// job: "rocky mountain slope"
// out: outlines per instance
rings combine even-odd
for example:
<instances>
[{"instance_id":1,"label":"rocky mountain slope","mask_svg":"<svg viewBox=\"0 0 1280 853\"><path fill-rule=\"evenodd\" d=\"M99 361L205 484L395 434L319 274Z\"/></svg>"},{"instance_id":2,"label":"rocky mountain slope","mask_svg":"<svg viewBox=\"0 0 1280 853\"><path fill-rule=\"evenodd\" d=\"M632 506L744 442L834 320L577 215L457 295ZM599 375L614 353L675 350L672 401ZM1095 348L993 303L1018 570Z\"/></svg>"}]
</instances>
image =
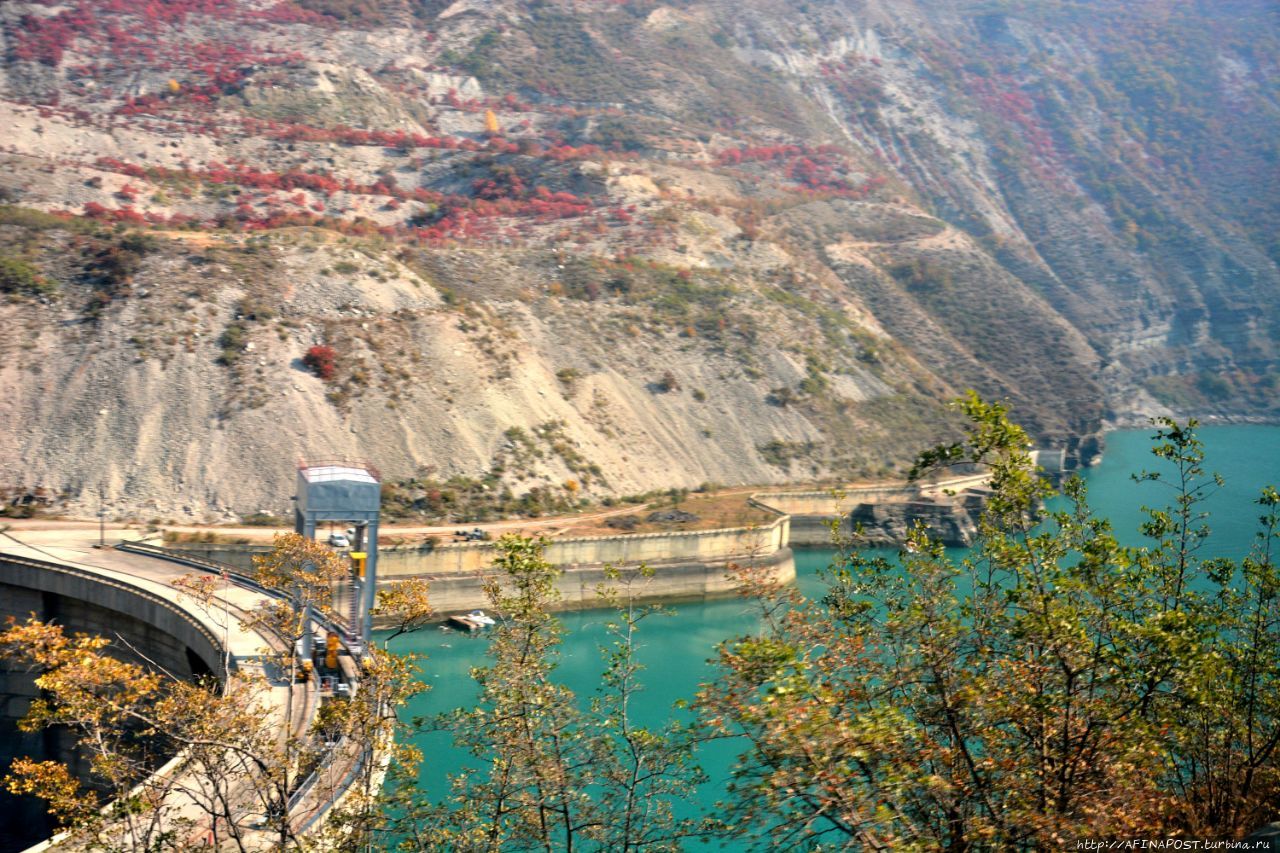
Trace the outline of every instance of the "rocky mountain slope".
<instances>
[{"instance_id":1,"label":"rocky mountain slope","mask_svg":"<svg viewBox=\"0 0 1280 853\"><path fill-rule=\"evenodd\" d=\"M363 456L381 464L399 510L447 513L450 493L492 493L497 508L535 512L642 489L886 474L954 426L942 403L968 386L1009 401L1042 442L1088 457L1101 424L1161 411L1274 418L1280 385L1280 180L1280 21L1272 2L909 0L624 0L458 0L12 0L0 5L0 292L0 488L146 517L221 517L286 510L297 456Z\"/></svg>"}]
</instances>

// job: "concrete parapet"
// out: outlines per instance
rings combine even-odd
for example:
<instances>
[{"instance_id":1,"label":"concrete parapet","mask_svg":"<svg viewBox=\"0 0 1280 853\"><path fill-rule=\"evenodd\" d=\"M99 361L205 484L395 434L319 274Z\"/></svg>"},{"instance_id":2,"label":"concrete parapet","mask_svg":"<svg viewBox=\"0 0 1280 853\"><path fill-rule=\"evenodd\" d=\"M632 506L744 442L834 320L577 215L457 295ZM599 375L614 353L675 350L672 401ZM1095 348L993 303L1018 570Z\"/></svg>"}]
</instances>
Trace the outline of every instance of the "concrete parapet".
<instances>
[{"instance_id":1,"label":"concrete parapet","mask_svg":"<svg viewBox=\"0 0 1280 853\"><path fill-rule=\"evenodd\" d=\"M147 653L153 662L180 677L192 675L195 668L222 676L223 649L221 643L201 621L174 602L125 582L54 564L48 564L0 554L0 580L6 589L0 600L6 602L5 611L18 609L7 604L14 589L24 590L27 600L34 593L40 593L40 606L34 614L41 619L54 618L70 630L110 637L120 636L138 649L156 648L158 654ZM171 656L156 656L165 649L183 650ZM25 619L31 612L6 614ZM200 664L194 664L186 649L196 656Z\"/></svg>"}]
</instances>

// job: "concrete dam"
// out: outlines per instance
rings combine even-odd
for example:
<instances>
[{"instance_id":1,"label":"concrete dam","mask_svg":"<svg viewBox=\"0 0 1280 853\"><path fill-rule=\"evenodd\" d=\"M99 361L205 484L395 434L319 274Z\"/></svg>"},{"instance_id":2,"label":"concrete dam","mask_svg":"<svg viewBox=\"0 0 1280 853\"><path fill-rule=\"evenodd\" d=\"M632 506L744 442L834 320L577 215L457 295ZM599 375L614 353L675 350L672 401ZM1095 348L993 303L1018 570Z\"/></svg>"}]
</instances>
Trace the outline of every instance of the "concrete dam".
<instances>
[{"instance_id":1,"label":"concrete dam","mask_svg":"<svg viewBox=\"0 0 1280 853\"><path fill-rule=\"evenodd\" d=\"M216 619L177 592L172 581L195 572L232 574L222 595L227 606L248 613L272 594L234 572L252 570L252 557L267 547L190 543L181 551L130 541L110 549L54 538L42 548L5 535L0 545L0 616L54 622L69 631L109 637L113 656L162 670L183 681L212 676L226 683L225 667L250 667L276 639ZM735 595L737 589L727 570L733 564L751 564L783 584L796 578L792 547L829 546L832 523L847 532L858 526L874 545L890 542L914 520L923 520L950 544L966 544L974 529L971 514L980 504L983 477L971 477L918 486L851 489L845 492L773 492L753 494L748 501L772 521L739 527L550 539L544 555L562 571L556 583L564 608L599 607L598 589L609 581L609 568L646 564L655 571L641 597L668 600L701 600ZM378 586L413 576L430 579L432 604L441 616L486 605L482 588L496 552L492 542L467 542L380 547L355 554L344 632L354 661L368 640L368 606ZM34 674L12 664L0 677L0 771L20 755L66 764L81 781L90 781L89 767L77 753L73 733L54 729L22 734L16 726L38 694ZM369 526L356 541L377 542L376 490L361 479L353 482L370 494L350 490L353 475L346 468L307 468L309 499L299 502L298 529L313 539L318 521L346 519ZM0 852L48 849L52 826L41 801L0 794ZM330 787L298 800L298 823L309 826L343 795L350 778L340 773ZM321 702L315 683L274 686L279 707L303 707L312 715ZM282 728L305 726L305 720L281 717ZM335 756L334 764L367 760L367 756ZM158 772L180 772L180 756Z\"/></svg>"},{"instance_id":2,"label":"concrete dam","mask_svg":"<svg viewBox=\"0 0 1280 853\"><path fill-rule=\"evenodd\" d=\"M24 621L31 616L62 626L70 635L79 632L111 639L108 655L184 681L213 676L224 690L242 674L234 689L261 683L255 698L264 727L292 740L307 740L323 702L354 697L360 686L359 662L344 645L340 651L341 683L324 686L313 672L299 680L280 673L270 659L293 652L291 645L268 628L254 625L245 617L279 601L282 597L227 569L178 555L131 552L129 542L105 549L72 540L38 546L4 535L0 555L0 615ZM31 734L19 732L16 725L39 694L34 673L12 663L0 672L0 770L4 773L15 756L62 762L88 789L96 789L86 761L77 751L75 733L54 728ZM284 816L300 835L314 831L331 808L358 787L363 772L375 759L363 745L345 742L314 744L320 763L291 790ZM56 835L41 801L0 793L0 851L80 849ZM176 815L179 846L200 846L210 832L187 792L193 790L185 756L178 752L153 771L151 778L164 798L165 813ZM179 591L173 582L199 574L220 576L215 596L203 605ZM268 833L251 828L244 834L250 850L269 850L274 846Z\"/></svg>"},{"instance_id":3,"label":"concrete dam","mask_svg":"<svg viewBox=\"0 0 1280 853\"><path fill-rule=\"evenodd\" d=\"M213 631L168 596L124 575L114 577L108 572L0 553L0 620L34 618L61 625L69 633L84 633L112 638L111 655L135 663L159 667L186 681L210 675L222 678L223 644ZM76 748L74 735L57 727L34 733L21 733L16 725L39 695L34 673L11 665L0 670L0 767L7 768L15 757L29 756L38 760L56 760L68 766L79 779L89 779L88 767ZM0 792L0 853L23 850L52 835L54 828L41 801Z\"/></svg>"},{"instance_id":4,"label":"concrete dam","mask_svg":"<svg viewBox=\"0 0 1280 853\"><path fill-rule=\"evenodd\" d=\"M901 544L910 525L922 520L946 545L968 545L976 533L976 518L984 498L985 475L973 474L932 483L822 491L764 492L751 495L748 502L773 516L773 521L758 525L713 529L548 539L544 557L563 571L556 582L562 610L599 607L598 588L606 579L606 567L645 564L655 571L641 597L671 601L689 601L733 596L736 588L725 572L731 563L748 564L765 570L776 580L784 583L795 579L794 547L831 547L832 523L838 521L841 534L847 536L859 528L865 544L879 546ZM429 579L433 607L443 615L488 606L481 586L497 551L491 542L424 543L378 547L379 583L389 583L412 576ZM254 556L270 549L266 545L188 542L170 547L249 570Z\"/></svg>"}]
</instances>

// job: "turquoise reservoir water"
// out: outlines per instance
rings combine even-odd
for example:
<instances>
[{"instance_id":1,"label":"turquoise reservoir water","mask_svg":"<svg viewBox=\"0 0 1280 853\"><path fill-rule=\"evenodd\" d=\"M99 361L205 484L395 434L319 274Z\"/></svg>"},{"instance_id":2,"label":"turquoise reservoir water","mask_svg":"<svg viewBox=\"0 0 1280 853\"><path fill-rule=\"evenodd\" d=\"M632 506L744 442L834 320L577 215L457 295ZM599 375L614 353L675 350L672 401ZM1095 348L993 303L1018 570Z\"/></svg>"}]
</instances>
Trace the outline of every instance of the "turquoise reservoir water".
<instances>
[{"instance_id":1,"label":"turquoise reservoir water","mask_svg":"<svg viewBox=\"0 0 1280 853\"><path fill-rule=\"evenodd\" d=\"M639 697L638 714L652 722L671 716L676 700L691 698L713 671L707 662L719 640L753 631L757 620L747 602L732 600L710 603L673 605L671 616L654 617L643 624L639 657L647 668L644 693ZM1222 426L1202 429L1207 455L1206 469L1222 474L1227 484L1208 503L1214 535L1203 555L1241 557L1251 546L1258 510L1251 502L1264 484L1280 484L1280 426ZM1163 505L1171 497L1154 484L1133 484L1129 474L1158 464L1149 453L1151 429L1110 433L1103 463L1088 473L1091 503L1098 515L1110 517L1123 542L1139 544L1140 505ZM473 703L477 692L468 670L485 662L485 639L432 629L395 641L396 651L426 653L425 678L432 688L408 709L414 715L433 714ZM609 615L606 610L564 614L568 631L558 675L585 700L594 693L602 666L599 647L608 642L604 627ZM469 755L453 747L448 735L433 733L418 738L425 755L419 784L430 799L448 796L450 774L480 769ZM699 793L700 806L709 807L719 798L736 750L732 743L720 742L700 751L700 759L712 780ZM799 588L809 596L821 595L822 583L818 573L830 562L831 551L807 550L796 553Z\"/></svg>"}]
</instances>

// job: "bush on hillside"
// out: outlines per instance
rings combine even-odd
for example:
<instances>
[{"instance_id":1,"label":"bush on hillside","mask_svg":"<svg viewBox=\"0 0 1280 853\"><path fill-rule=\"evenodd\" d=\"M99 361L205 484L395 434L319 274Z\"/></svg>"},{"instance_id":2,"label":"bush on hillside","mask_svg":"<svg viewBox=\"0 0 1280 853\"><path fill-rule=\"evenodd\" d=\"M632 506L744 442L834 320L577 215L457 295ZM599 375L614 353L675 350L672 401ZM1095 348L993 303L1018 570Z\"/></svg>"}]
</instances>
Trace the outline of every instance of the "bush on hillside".
<instances>
[{"instance_id":1,"label":"bush on hillside","mask_svg":"<svg viewBox=\"0 0 1280 853\"><path fill-rule=\"evenodd\" d=\"M315 345L310 348L302 359L304 365L315 375L319 378L326 381L330 380L334 377L336 370L336 352L333 348L326 345Z\"/></svg>"}]
</instances>

